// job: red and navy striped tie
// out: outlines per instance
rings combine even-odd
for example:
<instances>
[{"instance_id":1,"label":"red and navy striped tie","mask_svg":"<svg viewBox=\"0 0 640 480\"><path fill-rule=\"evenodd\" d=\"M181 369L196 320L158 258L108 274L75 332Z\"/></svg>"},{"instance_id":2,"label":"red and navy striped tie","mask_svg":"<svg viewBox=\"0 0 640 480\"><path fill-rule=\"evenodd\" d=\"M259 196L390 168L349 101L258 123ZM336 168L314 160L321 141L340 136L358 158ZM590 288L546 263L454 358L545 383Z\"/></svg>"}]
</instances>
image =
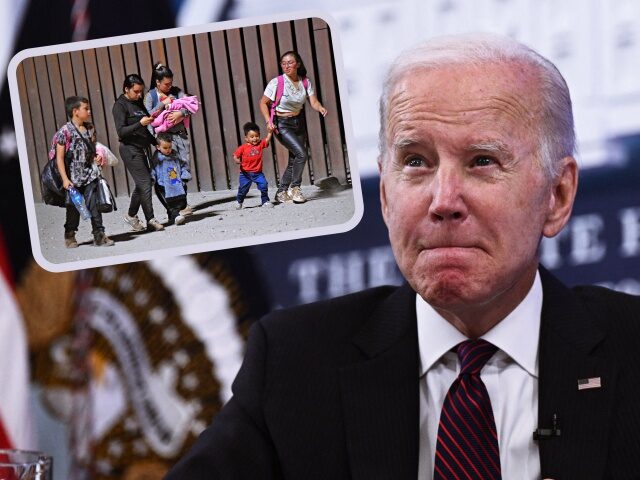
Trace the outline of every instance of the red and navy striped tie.
<instances>
[{"instance_id":1,"label":"red and navy striped tie","mask_svg":"<svg viewBox=\"0 0 640 480\"><path fill-rule=\"evenodd\" d=\"M497 347L481 339L462 342L456 348L461 367L459 376L453 383L445 398L440 418L437 438L434 473L434 479L487 480L501 479L500 459L496 427L489 396L485 386L480 377L480 372L491 356L497 351Z\"/></svg>"}]
</instances>

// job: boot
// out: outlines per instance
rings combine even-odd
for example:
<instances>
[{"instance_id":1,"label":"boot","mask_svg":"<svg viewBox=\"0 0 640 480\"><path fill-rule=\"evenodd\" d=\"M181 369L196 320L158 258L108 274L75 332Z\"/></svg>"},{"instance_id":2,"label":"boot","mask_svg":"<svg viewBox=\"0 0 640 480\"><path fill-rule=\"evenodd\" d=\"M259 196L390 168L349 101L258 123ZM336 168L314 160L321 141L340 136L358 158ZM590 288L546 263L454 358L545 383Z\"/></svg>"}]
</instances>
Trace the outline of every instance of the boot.
<instances>
[{"instance_id":1,"label":"boot","mask_svg":"<svg viewBox=\"0 0 640 480\"><path fill-rule=\"evenodd\" d=\"M76 248L79 246L76 240L74 231L70 231L72 232L65 232L64 236L66 249L67 248Z\"/></svg>"},{"instance_id":2,"label":"boot","mask_svg":"<svg viewBox=\"0 0 640 480\"><path fill-rule=\"evenodd\" d=\"M103 232L99 232L94 234L94 245L97 246L113 246L115 242L107 237L105 233Z\"/></svg>"}]
</instances>

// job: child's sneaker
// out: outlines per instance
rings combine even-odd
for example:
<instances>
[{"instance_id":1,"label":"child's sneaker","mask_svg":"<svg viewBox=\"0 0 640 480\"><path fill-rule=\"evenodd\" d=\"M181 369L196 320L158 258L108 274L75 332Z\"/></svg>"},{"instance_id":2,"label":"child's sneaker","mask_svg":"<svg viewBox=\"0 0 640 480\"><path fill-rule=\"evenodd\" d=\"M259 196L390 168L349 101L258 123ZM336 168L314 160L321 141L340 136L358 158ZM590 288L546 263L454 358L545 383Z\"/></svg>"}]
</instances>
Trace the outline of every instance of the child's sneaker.
<instances>
[{"instance_id":1,"label":"child's sneaker","mask_svg":"<svg viewBox=\"0 0 640 480\"><path fill-rule=\"evenodd\" d=\"M134 231L143 231L144 227L140 221L137 215L136 215L132 217L127 214L126 213L123 217L124 221L130 225Z\"/></svg>"},{"instance_id":2,"label":"child's sneaker","mask_svg":"<svg viewBox=\"0 0 640 480\"><path fill-rule=\"evenodd\" d=\"M65 242L65 247L68 248L76 248L79 246L75 237L75 232L65 232L64 236Z\"/></svg>"},{"instance_id":3,"label":"child's sneaker","mask_svg":"<svg viewBox=\"0 0 640 480\"><path fill-rule=\"evenodd\" d=\"M178 215L174 220L175 225L180 225L184 224L186 219L185 218L183 215Z\"/></svg>"},{"instance_id":4,"label":"child's sneaker","mask_svg":"<svg viewBox=\"0 0 640 480\"><path fill-rule=\"evenodd\" d=\"M108 238L104 232L99 232L95 234L94 235L94 245L97 246L112 246L116 243L114 241Z\"/></svg>"},{"instance_id":5,"label":"child's sneaker","mask_svg":"<svg viewBox=\"0 0 640 480\"><path fill-rule=\"evenodd\" d=\"M243 208L243 204L238 202L235 207L236 210L241 210Z\"/></svg>"},{"instance_id":6,"label":"child's sneaker","mask_svg":"<svg viewBox=\"0 0 640 480\"><path fill-rule=\"evenodd\" d=\"M261 206L265 208L272 208L274 207L273 203L272 203L269 201L266 202L261 205Z\"/></svg>"},{"instance_id":7,"label":"child's sneaker","mask_svg":"<svg viewBox=\"0 0 640 480\"><path fill-rule=\"evenodd\" d=\"M150 231L160 231L164 230L164 227L157 219L153 218L147 221L147 230Z\"/></svg>"}]
</instances>

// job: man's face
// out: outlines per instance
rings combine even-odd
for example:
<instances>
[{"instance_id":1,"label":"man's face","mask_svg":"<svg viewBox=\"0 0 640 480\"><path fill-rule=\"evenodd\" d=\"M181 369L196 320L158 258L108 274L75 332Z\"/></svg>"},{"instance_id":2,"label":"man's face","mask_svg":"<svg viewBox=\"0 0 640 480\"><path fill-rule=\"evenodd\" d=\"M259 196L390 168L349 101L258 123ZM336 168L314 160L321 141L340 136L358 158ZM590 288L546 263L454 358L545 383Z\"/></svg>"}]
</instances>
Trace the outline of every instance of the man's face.
<instances>
[{"instance_id":1,"label":"man's face","mask_svg":"<svg viewBox=\"0 0 640 480\"><path fill-rule=\"evenodd\" d=\"M387 151L381 169L381 198L383 213L396 259L406 279L425 300L442 312L453 312L458 315L468 311L497 312L505 306L515 307L529 289L537 267L537 248L542 235L555 235L565 223L554 221L559 203L554 182L547 179L536 157L538 144L536 130L539 101L536 78L520 64L489 64L480 66L453 65L436 70L415 70L407 73L390 93L386 135Z\"/></svg>"}]
</instances>

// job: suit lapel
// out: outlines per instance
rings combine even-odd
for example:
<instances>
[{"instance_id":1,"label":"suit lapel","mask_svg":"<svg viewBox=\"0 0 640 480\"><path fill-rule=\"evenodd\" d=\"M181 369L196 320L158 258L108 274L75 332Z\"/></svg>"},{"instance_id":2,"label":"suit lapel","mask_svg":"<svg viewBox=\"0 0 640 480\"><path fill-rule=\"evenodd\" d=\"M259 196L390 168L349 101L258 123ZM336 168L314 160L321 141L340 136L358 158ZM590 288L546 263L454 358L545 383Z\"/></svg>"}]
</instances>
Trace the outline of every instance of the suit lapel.
<instances>
[{"instance_id":1,"label":"suit lapel","mask_svg":"<svg viewBox=\"0 0 640 480\"><path fill-rule=\"evenodd\" d=\"M415 480L417 476L419 433L418 351L415 306L415 293L405 285L392 294L381 306L354 339L354 343L364 356L365 360L341 369L340 378L348 450L353 480L373 480L378 479Z\"/></svg>"},{"instance_id":2,"label":"suit lapel","mask_svg":"<svg viewBox=\"0 0 640 480\"><path fill-rule=\"evenodd\" d=\"M596 312L586 308L573 292L560 283L546 271L542 270L543 298L539 354L539 428L551 428L553 415L557 414L560 436L539 439L542 478L602 478L604 474L610 417L617 369L612 360L598 356L598 346L605 336L595 319ZM578 379L600 378L602 387L578 390Z\"/></svg>"},{"instance_id":3,"label":"suit lapel","mask_svg":"<svg viewBox=\"0 0 640 480\"><path fill-rule=\"evenodd\" d=\"M617 368L613 360L598 355L598 346L606 336L596 321L597 313L586 308L576 295L542 268L543 297L539 354L539 428L551 428L553 414L557 414L560 436L538 440L543 478L599 478L604 477L610 416L616 384ZM353 480L398 479L415 480L417 476L419 433L419 404L418 351L415 309L415 294L406 284L389 297L354 338L354 343L364 356L364 360L341 369L340 378L347 444ZM602 388L578 390L578 380L600 377Z\"/></svg>"}]
</instances>

